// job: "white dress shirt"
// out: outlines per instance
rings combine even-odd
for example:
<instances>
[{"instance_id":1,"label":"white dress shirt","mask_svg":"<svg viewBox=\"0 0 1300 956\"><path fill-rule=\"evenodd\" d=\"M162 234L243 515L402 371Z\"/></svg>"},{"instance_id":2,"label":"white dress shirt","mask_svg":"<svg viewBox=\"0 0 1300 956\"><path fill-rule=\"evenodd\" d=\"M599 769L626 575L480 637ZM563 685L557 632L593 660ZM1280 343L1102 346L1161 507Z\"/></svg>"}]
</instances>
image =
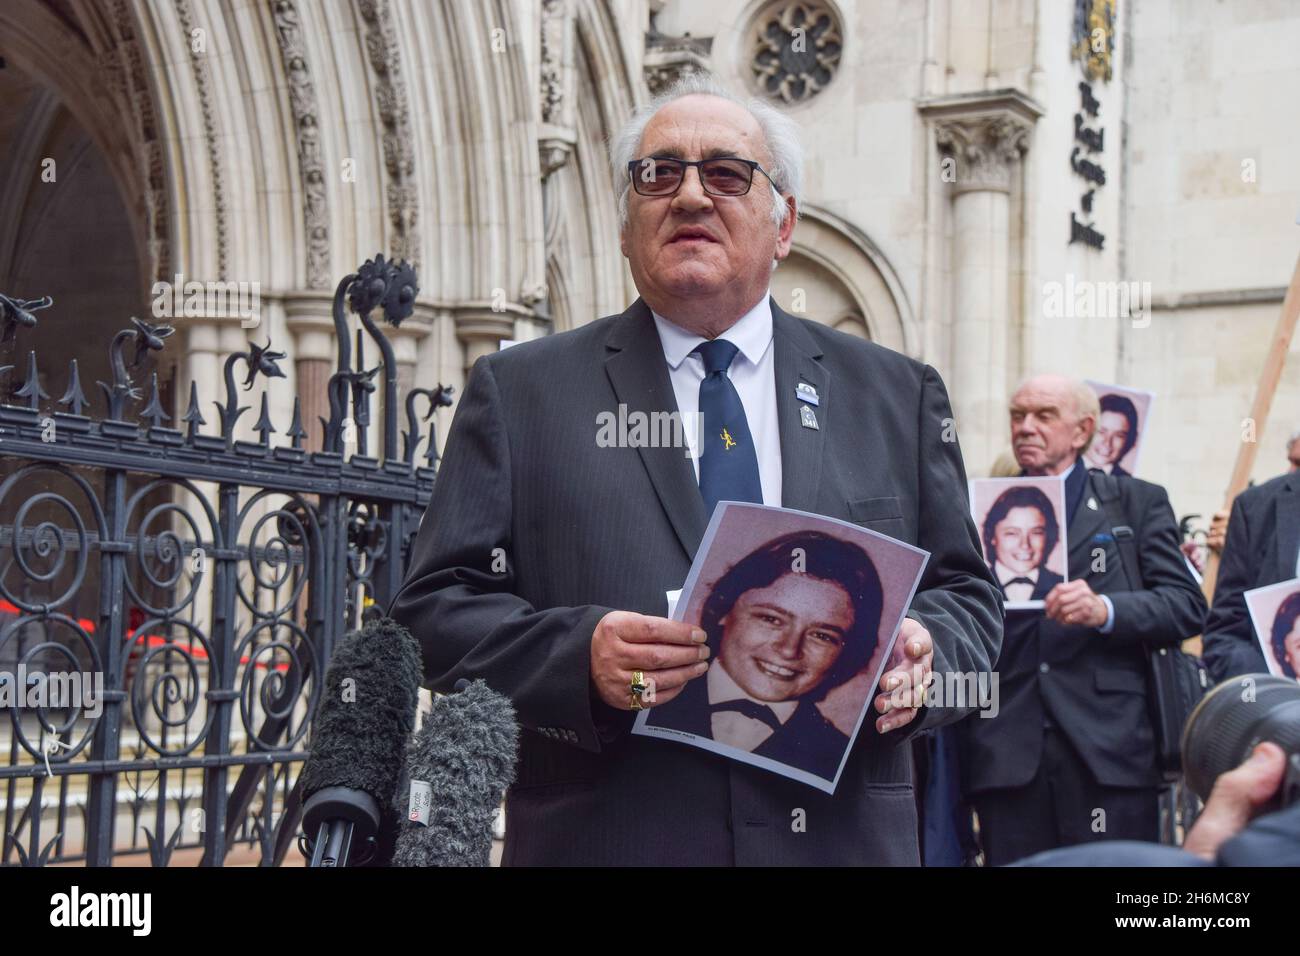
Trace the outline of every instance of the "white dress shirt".
<instances>
[{"instance_id":1,"label":"white dress shirt","mask_svg":"<svg viewBox=\"0 0 1300 956\"><path fill-rule=\"evenodd\" d=\"M713 740L751 753L775 732L770 726L761 720L735 712L722 711L711 715L711 728ZM746 693L727 672L719 660L714 660L709 669L706 678L709 704L713 705L737 699L747 699L761 706L769 707L783 726L799 707L799 700L775 702L761 701Z\"/></svg>"},{"instance_id":2,"label":"white dress shirt","mask_svg":"<svg viewBox=\"0 0 1300 956\"><path fill-rule=\"evenodd\" d=\"M773 325L769 292L749 311L719 337L736 345L739 351L727 372L744 406L748 426L755 445L764 505L780 507L782 491L781 451L778 427L774 366ZM705 373L702 357L692 352L705 338L682 329L667 318L652 312L669 370L678 410L686 424L696 421L699 409L699 389ZM698 450L694 429L686 427L685 432L697 481L699 477Z\"/></svg>"},{"instance_id":3,"label":"white dress shirt","mask_svg":"<svg viewBox=\"0 0 1300 956\"><path fill-rule=\"evenodd\" d=\"M1016 602L1028 601L1032 599L1032 594L1038 582L1040 568L1036 567L1027 572L1018 572L1006 566L1000 561L995 561L995 572L1000 583L1003 587L1007 601ZM1030 583L1019 582L1014 584L1006 583L1018 577L1029 579Z\"/></svg>"}]
</instances>

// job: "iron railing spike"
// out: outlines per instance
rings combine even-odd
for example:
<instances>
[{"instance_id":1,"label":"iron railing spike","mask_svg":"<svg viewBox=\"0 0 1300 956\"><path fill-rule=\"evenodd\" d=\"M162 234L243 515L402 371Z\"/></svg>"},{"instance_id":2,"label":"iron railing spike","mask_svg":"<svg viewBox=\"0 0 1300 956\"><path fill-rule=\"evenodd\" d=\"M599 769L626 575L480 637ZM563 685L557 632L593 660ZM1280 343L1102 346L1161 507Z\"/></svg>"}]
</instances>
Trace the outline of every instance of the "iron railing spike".
<instances>
[{"instance_id":1,"label":"iron railing spike","mask_svg":"<svg viewBox=\"0 0 1300 956\"><path fill-rule=\"evenodd\" d=\"M82 410L88 403L80 382L78 360L74 358L70 360L69 381L67 388L63 396L58 403L62 405L70 405L72 415L82 416Z\"/></svg>"},{"instance_id":2,"label":"iron railing spike","mask_svg":"<svg viewBox=\"0 0 1300 956\"><path fill-rule=\"evenodd\" d=\"M165 411L161 403L157 372L151 373L151 393L149 402L141 413L141 417L150 420L153 428L162 428L162 422L170 419L170 415Z\"/></svg>"},{"instance_id":3,"label":"iron railing spike","mask_svg":"<svg viewBox=\"0 0 1300 956\"><path fill-rule=\"evenodd\" d=\"M17 397L27 398L31 410L39 411L41 399L48 399L49 397L40 384L35 350L28 350L28 369L26 379L22 387L13 394Z\"/></svg>"}]
</instances>

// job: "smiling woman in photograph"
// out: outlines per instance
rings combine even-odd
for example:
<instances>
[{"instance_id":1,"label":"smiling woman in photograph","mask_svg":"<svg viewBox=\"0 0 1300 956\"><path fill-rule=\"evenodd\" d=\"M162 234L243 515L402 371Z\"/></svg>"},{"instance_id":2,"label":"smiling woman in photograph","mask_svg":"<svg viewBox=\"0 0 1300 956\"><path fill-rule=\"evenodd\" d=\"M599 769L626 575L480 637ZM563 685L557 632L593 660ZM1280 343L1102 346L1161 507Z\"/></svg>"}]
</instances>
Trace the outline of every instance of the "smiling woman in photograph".
<instances>
[{"instance_id":1,"label":"smiling woman in photograph","mask_svg":"<svg viewBox=\"0 0 1300 956\"><path fill-rule=\"evenodd\" d=\"M717 580L705 601L699 624L707 634L713 662L704 680L692 681L674 700L651 709L650 724L685 731L831 779L842 759L850 739L824 716L816 705L831 691L853 678L867 666L876 648L883 601L880 578L869 556L858 546L819 532L797 532L776 538L739 560Z\"/></svg>"}]
</instances>

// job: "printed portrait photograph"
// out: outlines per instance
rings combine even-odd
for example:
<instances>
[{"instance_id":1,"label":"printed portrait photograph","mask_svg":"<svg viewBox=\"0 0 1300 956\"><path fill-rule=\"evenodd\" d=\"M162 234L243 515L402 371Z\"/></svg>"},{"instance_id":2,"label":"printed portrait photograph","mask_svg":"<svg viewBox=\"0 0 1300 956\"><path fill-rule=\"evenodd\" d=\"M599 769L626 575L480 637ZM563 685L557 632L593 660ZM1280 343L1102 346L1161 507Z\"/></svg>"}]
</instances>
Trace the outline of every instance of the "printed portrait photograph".
<instances>
[{"instance_id":1,"label":"printed portrait photograph","mask_svg":"<svg viewBox=\"0 0 1300 956\"><path fill-rule=\"evenodd\" d=\"M1100 413L1092 441L1083 454L1086 467L1099 469L1119 477L1136 475L1141 447L1141 437L1147 424L1154 398L1153 392L1093 381L1086 381L1098 396Z\"/></svg>"},{"instance_id":2,"label":"printed portrait photograph","mask_svg":"<svg viewBox=\"0 0 1300 956\"><path fill-rule=\"evenodd\" d=\"M1291 580L1245 592L1244 596L1259 645L1271 674L1300 682L1300 577Z\"/></svg>"},{"instance_id":3,"label":"printed portrait photograph","mask_svg":"<svg viewBox=\"0 0 1300 956\"><path fill-rule=\"evenodd\" d=\"M689 743L833 792L842 767L872 701L896 635L929 556L926 552L853 524L791 510L728 502L718 505L673 616L700 626L708 636L711 667L668 702L653 705L639 715L634 732ZM869 721L865 733L876 732Z\"/></svg>"},{"instance_id":4,"label":"printed portrait photograph","mask_svg":"<svg viewBox=\"0 0 1300 956\"><path fill-rule=\"evenodd\" d=\"M970 498L973 518L980 535L984 557L1002 592L1006 609L1025 610L1042 608L1045 597L1055 585L1067 579L1066 517L1064 479L1057 476L977 479L970 481Z\"/></svg>"}]
</instances>

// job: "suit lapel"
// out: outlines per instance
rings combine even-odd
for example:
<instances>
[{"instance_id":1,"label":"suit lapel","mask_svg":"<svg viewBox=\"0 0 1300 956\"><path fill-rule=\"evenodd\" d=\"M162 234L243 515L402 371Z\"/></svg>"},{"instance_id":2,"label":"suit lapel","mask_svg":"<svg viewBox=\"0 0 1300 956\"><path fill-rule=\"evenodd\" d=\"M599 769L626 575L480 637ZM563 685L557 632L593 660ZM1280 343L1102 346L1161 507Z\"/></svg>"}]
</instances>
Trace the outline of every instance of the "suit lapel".
<instances>
[{"instance_id":1,"label":"suit lapel","mask_svg":"<svg viewBox=\"0 0 1300 956\"><path fill-rule=\"evenodd\" d=\"M1068 528L1067 537L1069 548L1070 579L1088 579L1091 575L1091 561L1094 536L1105 529L1109 519L1101 498L1094 485L1092 475L1088 474L1082 497ZM1090 502L1097 507L1090 507Z\"/></svg>"},{"instance_id":2,"label":"suit lapel","mask_svg":"<svg viewBox=\"0 0 1300 956\"><path fill-rule=\"evenodd\" d=\"M1300 549L1300 493L1297 493L1297 482L1294 476L1285 483L1284 491L1276 499L1276 521L1277 525L1276 542L1277 581L1288 580L1296 576L1297 553Z\"/></svg>"},{"instance_id":3,"label":"suit lapel","mask_svg":"<svg viewBox=\"0 0 1300 956\"><path fill-rule=\"evenodd\" d=\"M660 340L648 306L640 298L614 323L606 342L610 353L606 361L606 371L619 403L627 407L628 412L678 412L677 406ZM684 448L642 446L637 449L663 508L688 557L693 560L708 519L688 452Z\"/></svg>"},{"instance_id":4,"label":"suit lapel","mask_svg":"<svg viewBox=\"0 0 1300 956\"><path fill-rule=\"evenodd\" d=\"M782 462L782 506L812 512L817 511L817 495L821 474L824 440L831 412L831 377L829 371L817 360L823 353L816 341L796 318L786 313L772 299L774 364L778 425ZM801 380L816 388L820 405L810 407L818 424L817 428L804 427L800 409L805 403L796 398L796 388Z\"/></svg>"}]
</instances>

